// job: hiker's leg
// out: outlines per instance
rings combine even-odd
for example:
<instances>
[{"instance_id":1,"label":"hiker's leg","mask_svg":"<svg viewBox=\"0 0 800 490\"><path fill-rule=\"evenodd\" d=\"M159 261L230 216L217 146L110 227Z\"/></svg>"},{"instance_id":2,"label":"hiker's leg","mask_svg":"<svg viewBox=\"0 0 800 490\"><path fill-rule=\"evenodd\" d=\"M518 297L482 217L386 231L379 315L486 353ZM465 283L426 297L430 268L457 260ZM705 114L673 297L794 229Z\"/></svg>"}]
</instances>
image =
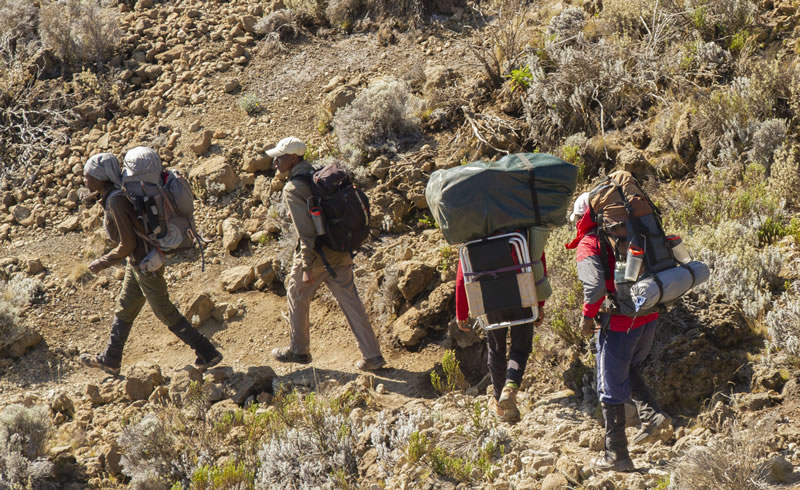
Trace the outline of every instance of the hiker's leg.
<instances>
[{"instance_id":1,"label":"hiker's leg","mask_svg":"<svg viewBox=\"0 0 800 490\"><path fill-rule=\"evenodd\" d=\"M192 349L202 361L209 361L220 354L206 337L194 328L191 324L178 310L170 300L167 284L163 276L164 268L154 273L144 273L136 272L136 278L156 317L168 326L169 330Z\"/></svg>"},{"instance_id":2,"label":"hiker's leg","mask_svg":"<svg viewBox=\"0 0 800 490\"><path fill-rule=\"evenodd\" d=\"M337 278L327 275L325 281L332 294L336 299L345 315L352 331L357 340L358 347L364 359L372 359L381 355L380 346L370 322L363 304L358 294L355 284L352 264L332 266Z\"/></svg>"},{"instance_id":3,"label":"hiker's leg","mask_svg":"<svg viewBox=\"0 0 800 490\"><path fill-rule=\"evenodd\" d=\"M115 311L115 317L128 324L132 324L144 305L146 300L137 280L135 272L132 266L129 264L126 266L123 280Z\"/></svg>"},{"instance_id":4,"label":"hiker's leg","mask_svg":"<svg viewBox=\"0 0 800 490\"><path fill-rule=\"evenodd\" d=\"M602 407L605 425L604 455L594 460L592 465L601 470L608 470L626 472L634 470L634 466L632 461L629 456L627 440L625 432L625 408L624 404L609 404L603 403Z\"/></svg>"},{"instance_id":5,"label":"hiker's leg","mask_svg":"<svg viewBox=\"0 0 800 490\"><path fill-rule=\"evenodd\" d=\"M102 362L108 366L114 368L119 368L121 365L123 350L133 324L122 321L120 318L115 317L112 323L110 336L105 350L102 356Z\"/></svg>"},{"instance_id":6,"label":"hiker's leg","mask_svg":"<svg viewBox=\"0 0 800 490\"><path fill-rule=\"evenodd\" d=\"M287 288L288 310L291 334L290 350L296 354L308 354L310 350L309 315L310 304L314 293L328 273L323 269L313 269L312 274L312 281L308 283L303 283L303 272L299 261L295 260L291 270Z\"/></svg>"},{"instance_id":7,"label":"hiker's leg","mask_svg":"<svg viewBox=\"0 0 800 490\"><path fill-rule=\"evenodd\" d=\"M487 361L489 372L493 387L493 393L496 400L500 398L505 381L507 368L506 349L506 340L508 328L499 328L501 329L489 330L486 333L488 350Z\"/></svg>"},{"instance_id":8,"label":"hiker's leg","mask_svg":"<svg viewBox=\"0 0 800 490\"><path fill-rule=\"evenodd\" d=\"M511 344L509 352L509 357L507 369L505 377L507 382L512 382L518 387L520 386L527 362L532 350L533 333L534 329L532 323L525 323L527 324L517 325L510 328Z\"/></svg>"},{"instance_id":9,"label":"hiker's leg","mask_svg":"<svg viewBox=\"0 0 800 490\"><path fill-rule=\"evenodd\" d=\"M628 332L614 332L609 329L603 329L598 336L598 350L596 363L597 377L597 388L600 401L605 404L614 405L624 404L630 400L631 391L630 382L630 368L635 347L641 334L641 329L635 329Z\"/></svg>"},{"instance_id":10,"label":"hiker's leg","mask_svg":"<svg viewBox=\"0 0 800 490\"><path fill-rule=\"evenodd\" d=\"M638 342L635 348L631 364L630 372L631 398L636 406L639 417L642 423L649 423L656 422L657 415L661 413L660 407L645 382L641 374L641 369L646 358L652 348L656 331L656 320L636 329L642 331Z\"/></svg>"}]
</instances>

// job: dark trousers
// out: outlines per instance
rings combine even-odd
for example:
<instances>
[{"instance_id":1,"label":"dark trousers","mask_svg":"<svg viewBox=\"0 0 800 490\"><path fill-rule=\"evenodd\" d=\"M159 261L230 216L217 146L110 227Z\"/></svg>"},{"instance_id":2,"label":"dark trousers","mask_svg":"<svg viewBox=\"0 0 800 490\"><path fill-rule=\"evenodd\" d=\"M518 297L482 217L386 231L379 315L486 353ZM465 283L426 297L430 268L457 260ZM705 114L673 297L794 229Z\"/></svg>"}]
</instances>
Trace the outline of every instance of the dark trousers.
<instances>
[{"instance_id":1,"label":"dark trousers","mask_svg":"<svg viewBox=\"0 0 800 490\"><path fill-rule=\"evenodd\" d=\"M519 386L521 382L528 359L532 350L533 332L533 323L527 323L510 327L511 333L510 351L507 359L506 355L507 347L507 336L509 328L491 330L487 332L488 356L488 365L494 393L495 399L499 399L503 388L506 382L512 382ZM512 314L498 315L497 319L490 314L488 318L490 322L509 321L521 318L530 317L531 313L529 308Z\"/></svg>"},{"instance_id":2,"label":"dark trousers","mask_svg":"<svg viewBox=\"0 0 800 490\"><path fill-rule=\"evenodd\" d=\"M640 407L641 403L650 404L653 410L659 411L657 405L653 406L655 402L640 374L640 366L648 355L652 347L655 335L657 322L653 321L637 328L626 332L615 332L608 329L601 330L597 338L597 388L600 401L605 404L616 405L634 401L641 412L644 407Z\"/></svg>"}]
</instances>

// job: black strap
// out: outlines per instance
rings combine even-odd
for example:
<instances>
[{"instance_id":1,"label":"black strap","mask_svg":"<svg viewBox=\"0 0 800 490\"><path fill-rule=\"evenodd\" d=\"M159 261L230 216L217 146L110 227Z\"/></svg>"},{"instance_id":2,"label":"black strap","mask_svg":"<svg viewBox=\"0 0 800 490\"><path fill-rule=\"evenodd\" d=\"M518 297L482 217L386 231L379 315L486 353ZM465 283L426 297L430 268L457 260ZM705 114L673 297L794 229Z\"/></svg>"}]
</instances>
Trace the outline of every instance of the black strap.
<instances>
[{"instance_id":1,"label":"black strap","mask_svg":"<svg viewBox=\"0 0 800 490\"><path fill-rule=\"evenodd\" d=\"M656 300L656 304L660 304L662 300L664 292L664 287L662 282L659 278L657 274L654 274L653 277L654 281L657 285L659 289L659 296L657 302Z\"/></svg>"},{"instance_id":2,"label":"black strap","mask_svg":"<svg viewBox=\"0 0 800 490\"><path fill-rule=\"evenodd\" d=\"M692 278L692 283L689 289L693 288L695 286L696 282L696 276L692 268L685 264L680 264L680 267L682 267L686 269L690 274Z\"/></svg>"},{"instance_id":3,"label":"black strap","mask_svg":"<svg viewBox=\"0 0 800 490\"><path fill-rule=\"evenodd\" d=\"M336 279L337 275L328 261L321 245L316 245L315 249L319 254L322 260L323 264L325 268L332 278Z\"/></svg>"},{"instance_id":4,"label":"black strap","mask_svg":"<svg viewBox=\"0 0 800 490\"><path fill-rule=\"evenodd\" d=\"M541 226L541 218L537 194L536 189L536 179L535 172L532 167L529 171L529 185L531 193L533 208L535 216L535 222L537 226Z\"/></svg>"}]
</instances>

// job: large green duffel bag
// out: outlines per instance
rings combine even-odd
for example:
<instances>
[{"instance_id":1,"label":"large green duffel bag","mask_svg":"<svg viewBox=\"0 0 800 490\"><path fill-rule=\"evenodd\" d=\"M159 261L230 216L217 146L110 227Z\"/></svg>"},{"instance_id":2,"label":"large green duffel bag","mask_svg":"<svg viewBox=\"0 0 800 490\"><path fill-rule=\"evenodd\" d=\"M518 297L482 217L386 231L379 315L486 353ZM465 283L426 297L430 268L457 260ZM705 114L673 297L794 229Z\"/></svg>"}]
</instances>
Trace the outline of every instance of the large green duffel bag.
<instances>
[{"instance_id":1,"label":"large green duffel bag","mask_svg":"<svg viewBox=\"0 0 800 490\"><path fill-rule=\"evenodd\" d=\"M520 153L508 155L497 161L490 162L478 161L457 167L435 171L430 177L425 194L428 205L446 240L453 244L488 236L499 230L528 228L534 226L553 228L564 224L571 199L576 187L578 168L552 155L543 153Z\"/></svg>"}]
</instances>

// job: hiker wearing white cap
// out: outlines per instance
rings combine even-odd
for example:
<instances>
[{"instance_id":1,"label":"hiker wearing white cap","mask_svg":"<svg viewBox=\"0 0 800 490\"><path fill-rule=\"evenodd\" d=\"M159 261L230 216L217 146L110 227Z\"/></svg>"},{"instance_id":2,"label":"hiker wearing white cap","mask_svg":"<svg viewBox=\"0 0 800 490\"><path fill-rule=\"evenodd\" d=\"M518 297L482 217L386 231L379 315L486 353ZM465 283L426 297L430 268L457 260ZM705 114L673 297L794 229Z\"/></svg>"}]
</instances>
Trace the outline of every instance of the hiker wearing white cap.
<instances>
[{"instance_id":1,"label":"hiker wearing white cap","mask_svg":"<svg viewBox=\"0 0 800 490\"><path fill-rule=\"evenodd\" d=\"M289 179L283 188L283 197L298 236L298 241L288 282L287 293L291 339L290 346L273 349L272 356L280 362L292 362L307 364L311 362L309 313L311 300L315 292L324 281L343 311L357 342L363 358L356 363L357 368L363 370L374 370L386 365L379 344L355 285L353 270L353 258L349 252L339 252L323 246L324 258L328 263L326 268L323 258L316 249L317 232L309 210L309 200L313 195L308 181L297 176L307 176L315 172L311 164L303 159L307 147L299 138L289 137L279 141L275 147L267 151L267 155L273 158L273 167L280 172L289 174Z\"/></svg>"}]
</instances>

